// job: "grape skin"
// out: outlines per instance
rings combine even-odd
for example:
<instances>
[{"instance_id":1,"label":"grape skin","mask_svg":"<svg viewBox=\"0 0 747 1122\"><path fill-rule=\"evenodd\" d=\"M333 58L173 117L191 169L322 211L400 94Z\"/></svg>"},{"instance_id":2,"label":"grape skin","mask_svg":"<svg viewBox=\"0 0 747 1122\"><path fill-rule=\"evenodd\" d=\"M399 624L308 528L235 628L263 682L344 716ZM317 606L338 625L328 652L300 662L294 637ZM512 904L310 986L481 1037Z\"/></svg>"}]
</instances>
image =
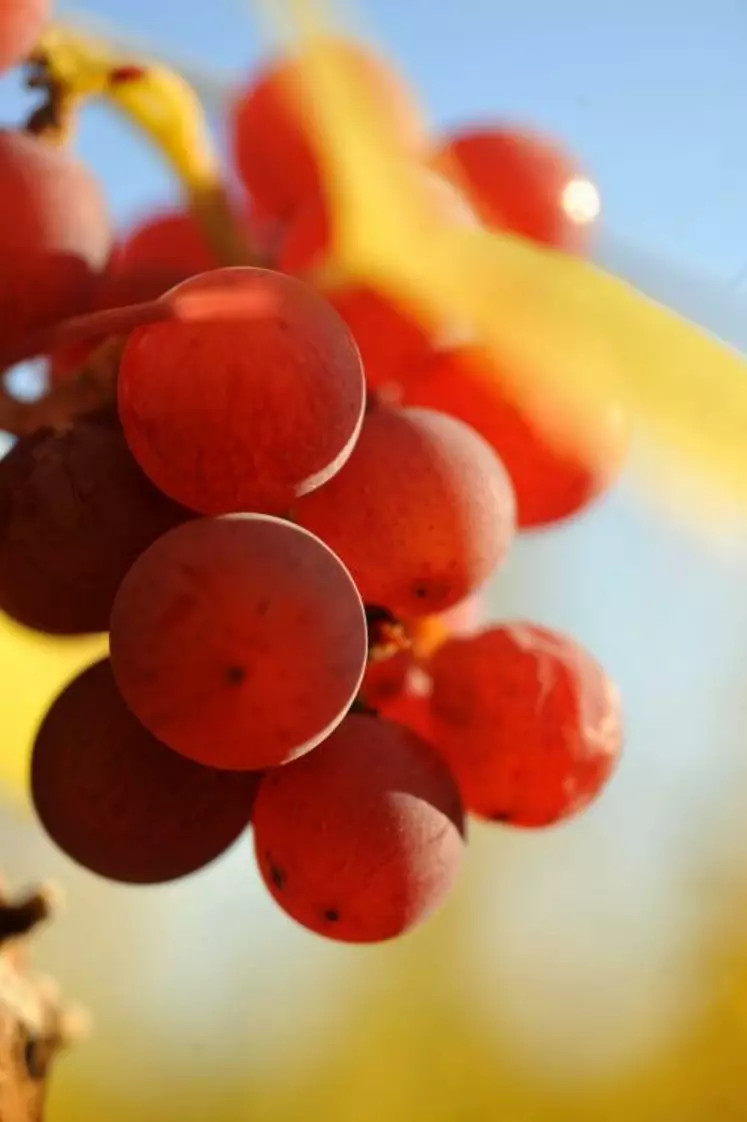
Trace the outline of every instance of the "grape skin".
<instances>
[{"instance_id":1,"label":"grape skin","mask_svg":"<svg viewBox=\"0 0 747 1122\"><path fill-rule=\"evenodd\" d=\"M464 843L464 822L459 798L451 775L431 749L412 732L376 717L352 713L324 744L304 758L267 775L260 786L254 813L254 849L263 879L277 903L298 923L329 938L355 943L379 942L402 934L418 924L443 903L458 874Z\"/></svg>"},{"instance_id":2,"label":"grape skin","mask_svg":"<svg viewBox=\"0 0 747 1122\"><path fill-rule=\"evenodd\" d=\"M253 315L194 324L174 322L143 326L133 332L124 351L118 381L119 410L126 436L137 461L159 488L179 502L204 514L252 512L284 514L295 498L321 485L343 466L359 434L365 402L363 372L358 351L345 325L321 297L297 280L263 269L219 269L186 282L174 290L179 293L220 286L239 289L261 306Z\"/></svg>"},{"instance_id":3,"label":"grape skin","mask_svg":"<svg viewBox=\"0 0 747 1122\"><path fill-rule=\"evenodd\" d=\"M568 204L567 190L576 180L585 179L576 162L553 141L530 132L504 127L480 127L460 131L447 139L435 156L434 165L446 175L450 175L465 193L486 226L507 230L539 243L571 253L586 253L590 238L589 221L579 221Z\"/></svg>"},{"instance_id":4,"label":"grape skin","mask_svg":"<svg viewBox=\"0 0 747 1122\"><path fill-rule=\"evenodd\" d=\"M43 429L20 439L0 462L0 608L25 626L57 635L105 632L118 586L137 557L163 533L193 516L157 491L136 464L121 433L110 423L82 420L66 430Z\"/></svg>"},{"instance_id":5,"label":"grape skin","mask_svg":"<svg viewBox=\"0 0 747 1122\"><path fill-rule=\"evenodd\" d=\"M359 689L367 654L366 624L361 599L346 569L324 544L305 531L279 519L248 515L196 520L164 535L138 560L122 583L112 612L110 646L115 676L125 699L142 722L165 744L202 764L229 769L258 769L277 766L315 747L344 716Z\"/></svg>"},{"instance_id":6,"label":"grape skin","mask_svg":"<svg viewBox=\"0 0 747 1122\"><path fill-rule=\"evenodd\" d=\"M36 736L31 763L31 793L38 819L54 842L74 861L104 878L130 884L159 884L186 876L214 861L248 828L260 774L219 772L187 761L157 741L132 715L117 691L109 660L105 659L88 668L63 690L50 707Z\"/></svg>"},{"instance_id":7,"label":"grape skin","mask_svg":"<svg viewBox=\"0 0 747 1122\"><path fill-rule=\"evenodd\" d=\"M111 249L111 233L105 202L97 183L86 168L61 149L21 132L1 131L0 136L0 210L4 217L0 225L0 303L3 315L0 336L0 348L11 347L35 329L46 327L59 319L88 310L94 297L97 281L105 269Z\"/></svg>"},{"instance_id":8,"label":"grape skin","mask_svg":"<svg viewBox=\"0 0 747 1122\"><path fill-rule=\"evenodd\" d=\"M0 11L0 73L21 62L32 50L49 15L50 7L50 0L6 0Z\"/></svg>"},{"instance_id":9,"label":"grape skin","mask_svg":"<svg viewBox=\"0 0 747 1122\"><path fill-rule=\"evenodd\" d=\"M319 193L322 181L314 140L314 96L296 57L286 57L278 60L265 69L237 99L233 107L231 127L235 163L251 197L263 215L285 222L304 201ZM338 65L363 91L369 102L368 108L378 116L391 141L411 155L425 152L426 132L422 116L405 84L386 62L361 43L327 38L324 44Z\"/></svg>"},{"instance_id":10,"label":"grape skin","mask_svg":"<svg viewBox=\"0 0 747 1122\"><path fill-rule=\"evenodd\" d=\"M484 818L526 828L549 826L578 812L596 798L613 772L621 748L622 724L617 692L598 664L579 644L562 634L527 623L514 623L487 629L472 638L451 640L437 651L429 666L432 682L430 735L456 777L467 810Z\"/></svg>"},{"instance_id":11,"label":"grape skin","mask_svg":"<svg viewBox=\"0 0 747 1122\"><path fill-rule=\"evenodd\" d=\"M491 448L471 429L451 417L428 410L377 408L367 414L358 443L347 465L325 487L301 500L294 509L297 521L327 542L348 566L366 603L380 604L402 619L442 612L466 598L490 577L509 549L514 529L514 499L507 473Z\"/></svg>"}]
</instances>

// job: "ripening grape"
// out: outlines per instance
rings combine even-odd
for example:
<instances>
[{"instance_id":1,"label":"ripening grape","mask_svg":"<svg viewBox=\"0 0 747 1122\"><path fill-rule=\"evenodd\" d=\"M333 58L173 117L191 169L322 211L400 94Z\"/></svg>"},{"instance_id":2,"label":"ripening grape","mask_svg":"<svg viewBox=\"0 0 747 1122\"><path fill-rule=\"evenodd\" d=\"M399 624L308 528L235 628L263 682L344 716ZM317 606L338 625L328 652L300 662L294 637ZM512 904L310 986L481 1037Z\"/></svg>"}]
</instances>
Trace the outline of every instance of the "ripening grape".
<instances>
[{"instance_id":1,"label":"ripening grape","mask_svg":"<svg viewBox=\"0 0 747 1122\"><path fill-rule=\"evenodd\" d=\"M286 221L300 204L320 191L322 183L314 139L314 92L304 77L302 56L281 58L262 73L238 98L233 108L232 131L235 163L252 199L262 213ZM423 120L405 84L388 63L362 44L343 40L326 40L324 45L347 81L360 87L371 111L377 115L391 142L398 144L405 153L419 154L425 150L426 136Z\"/></svg>"},{"instance_id":2,"label":"ripening grape","mask_svg":"<svg viewBox=\"0 0 747 1122\"><path fill-rule=\"evenodd\" d=\"M97 183L85 167L60 148L21 132L0 131L0 251L0 348L12 348L29 332L88 309L94 297L96 284L107 263L111 247L111 234L104 200Z\"/></svg>"},{"instance_id":3,"label":"ripening grape","mask_svg":"<svg viewBox=\"0 0 747 1122\"><path fill-rule=\"evenodd\" d=\"M594 186L581 171L575 161L554 142L528 132L506 127L466 129L446 139L434 162L440 171L452 177L465 193L485 225L508 230L534 241L568 252L583 252L587 247L591 223L598 217L599 198Z\"/></svg>"},{"instance_id":4,"label":"ripening grape","mask_svg":"<svg viewBox=\"0 0 747 1122\"><path fill-rule=\"evenodd\" d=\"M113 425L82 420L63 430L44 429L20 439L0 462L0 609L25 625L46 632L68 634L106 631L116 589L134 561L158 536L190 517L190 513L158 492L137 466L121 433Z\"/></svg>"},{"instance_id":5,"label":"ripening grape","mask_svg":"<svg viewBox=\"0 0 747 1122\"><path fill-rule=\"evenodd\" d=\"M533 417L528 408L516 404L509 396L504 379L491 354L477 347L464 346L447 351L432 353L426 361L411 371L404 384L402 395L403 404L433 409L450 414L473 427L499 454L511 478L516 497L517 525L525 529L542 527L559 522L579 512L611 486L621 472L629 444L629 426L621 409L613 402L598 406L593 425L594 445L561 443Z\"/></svg>"},{"instance_id":6,"label":"ripening grape","mask_svg":"<svg viewBox=\"0 0 747 1122\"><path fill-rule=\"evenodd\" d=\"M178 502L206 514L248 511L283 513L296 497L321 485L344 464L357 438L364 410L364 381L360 357L348 330L328 304L310 288L295 279L262 268L219 269L186 282L176 291L183 292L224 285L240 290L253 304L245 317L196 323L170 322L140 327L131 334L123 355L118 378L119 410L125 432L135 457L154 483Z\"/></svg>"},{"instance_id":7,"label":"ripening grape","mask_svg":"<svg viewBox=\"0 0 747 1122\"><path fill-rule=\"evenodd\" d=\"M294 508L297 521L327 542L349 568L365 602L383 605L402 619L443 611L460 602L487 580L504 557L512 540L514 525L514 500L509 479L498 457L478 435L456 419L428 410L378 408L367 413L358 443L347 465L324 487L302 499Z\"/></svg>"},{"instance_id":8,"label":"ripening grape","mask_svg":"<svg viewBox=\"0 0 747 1122\"><path fill-rule=\"evenodd\" d=\"M293 919L314 932L346 942L367 943L391 939L408 931L442 904L457 876L464 843L463 815L453 779L436 754L415 735L387 721L367 715L351 714L321 746L304 758L267 774L261 783L253 815L255 850L262 876L275 901Z\"/></svg>"},{"instance_id":9,"label":"ripening grape","mask_svg":"<svg viewBox=\"0 0 747 1122\"><path fill-rule=\"evenodd\" d=\"M110 645L115 677L126 701L146 727L167 745L200 763L228 769L258 769L279 765L313 748L338 724L354 699L363 674L367 651L366 622L360 597L345 567L321 541L291 523L265 516L239 515L190 522L163 536L140 557L122 583L112 612Z\"/></svg>"},{"instance_id":10,"label":"ripening grape","mask_svg":"<svg viewBox=\"0 0 747 1122\"><path fill-rule=\"evenodd\" d=\"M23 61L35 45L50 11L50 0L6 0L0 7L0 71L4 71Z\"/></svg>"},{"instance_id":11,"label":"ripening grape","mask_svg":"<svg viewBox=\"0 0 747 1122\"><path fill-rule=\"evenodd\" d=\"M466 809L484 818L521 827L547 827L581 810L598 795L614 769L621 746L621 717L617 692L598 663L579 645L564 635L525 622L490 628L473 637L452 640L436 651L429 668L432 679L431 726L433 740L455 775Z\"/></svg>"},{"instance_id":12,"label":"ripening grape","mask_svg":"<svg viewBox=\"0 0 747 1122\"><path fill-rule=\"evenodd\" d=\"M36 813L49 836L71 859L100 876L126 883L161 883L181 878L206 866L228 849L249 824L260 775L255 773L223 772L201 766L174 753L154 738L132 715L117 690L109 661L104 659L83 672L55 699L36 736L31 763L31 791Z\"/></svg>"},{"instance_id":13,"label":"ripening grape","mask_svg":"<svg viewBox=\"0 0 747 1122\"><path fill-rule=\"evenodd\" d=\"M196 217L187 211L166 211L154 215L140 223L126 234L118 252L117 267L122 271L140 268L159 270L173 274L179 281L218 267L220 263L215 252L209 243Z\"/></svg>"}]
</instances>

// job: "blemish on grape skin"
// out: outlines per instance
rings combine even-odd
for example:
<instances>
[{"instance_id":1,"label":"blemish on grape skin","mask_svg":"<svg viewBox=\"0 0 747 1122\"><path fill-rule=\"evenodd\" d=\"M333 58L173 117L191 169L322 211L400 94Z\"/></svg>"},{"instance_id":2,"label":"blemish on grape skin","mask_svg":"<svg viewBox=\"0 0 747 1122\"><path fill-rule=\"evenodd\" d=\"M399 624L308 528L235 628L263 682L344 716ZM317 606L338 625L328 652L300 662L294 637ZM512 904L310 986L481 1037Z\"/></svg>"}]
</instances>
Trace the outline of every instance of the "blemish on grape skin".
<instances>
[{"instance_id":1,"label":"blemish on grape skin","mask_svg":"<svg viewBox=\"0 0 747 1122\"><path fill-rule=\"evenodd\" d=\"M227 682L232 685L242 685L246 678L246 671L244 667L238 665L234 665L227 668L225 672L225 677Z\"/></svg>"},{"instance_id":2,"label":"blemish on grape skin","mask_svg":"<svg viewBox=\"0 0 747 1122\"><path fill-rule=\"evenodd\" d=\"M267 854L269 876L274 886L280 891L284 890L287 880L287 876L284 870L278 867L270 858Z\"/></svg>"},{"instance_id":3,"label":"blemish on grape skin","mask_svg":"<svg viewBox=\"0 0 747 1122\"><path fill-rule=\"evenodd\" d=\"M335 923L339 922L340 918L339 912L335 909L329 908L323 912L323 916L326 921L330 923Z\"/></svg>"}]
</instances>

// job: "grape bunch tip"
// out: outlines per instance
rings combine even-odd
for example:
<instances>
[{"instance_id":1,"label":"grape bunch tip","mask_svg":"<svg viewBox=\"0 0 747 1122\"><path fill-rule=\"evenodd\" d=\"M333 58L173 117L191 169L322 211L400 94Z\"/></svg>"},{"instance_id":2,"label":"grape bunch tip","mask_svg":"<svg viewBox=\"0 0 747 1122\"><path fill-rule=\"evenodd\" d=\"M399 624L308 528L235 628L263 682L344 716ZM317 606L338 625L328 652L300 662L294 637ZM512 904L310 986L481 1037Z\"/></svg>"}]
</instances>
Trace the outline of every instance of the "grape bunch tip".
<instances>
[{"instance_id":1,"label":"grape bunch tip","mask_svg":"<svg viewBox=\"0 0 747 1122\"><path fill-rule=\"evenodd\" d=\"M0 464L0 609L14 622L51 636L108 634L109 652L62 688L39 725L31 751L30 792L38 822L67 858L100 878L133 885L165 884L206 868L237 843L251 856L271 897L291 919L317 935L359 945L394 939L418 926L447 900L464 857L470 816L522 830L547 828L580 812L603 791L620 754L622 721L617 691L593 657L571 638L527 621L486 623L474 608L520 534L541 532L580 515L612 486L624 464L628 430L614 401L600 407L593 450L567 449L511 390L513 380L464 324L442 322L350 270L336 238L339 207L316 143L313 88L301 53L272 61L237 94L229 116L231 155L244 195L231 193L195 97L168 69L120 57L46 21L43 0L25 0L0 12L0 68L28 65L31 85L47 98L21 129L0 130L0 197L14 200L0 234L0 353L5 371L32 354L45 360L46 390L38 402L18 402L3 379L0 426L18 438ZM332 44L341 73L352 72L417 188L429 223L505 230L564 253L585 254L590 214L570 205L586 177L557 143L504 124L432 136L406 82L369 46L339 38ZM183 189L183 205L146 216L129 231L113 231L96 177L70 151L77 116L92 97L110 99L156 144Z\"/></svg>"}]
</instances>

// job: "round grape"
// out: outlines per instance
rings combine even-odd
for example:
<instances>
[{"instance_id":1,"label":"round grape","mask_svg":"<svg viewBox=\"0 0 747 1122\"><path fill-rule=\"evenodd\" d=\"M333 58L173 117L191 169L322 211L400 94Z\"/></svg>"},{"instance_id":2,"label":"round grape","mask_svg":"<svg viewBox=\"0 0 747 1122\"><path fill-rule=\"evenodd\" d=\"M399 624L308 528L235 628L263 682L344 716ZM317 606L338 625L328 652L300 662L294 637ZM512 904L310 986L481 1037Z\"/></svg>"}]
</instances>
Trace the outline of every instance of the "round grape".
<instances>
[{"instance_id":1,"label":"round grape","mask_svg":"<svg viewBox=\"0 0 747 1122\"><path fill-rule=\"evenodd\" d=\"M284 513L296 497L319 486L339 470L351 452L360 429L364 407L364 381L360 357L349 332L335 312L314 291L293 278L262 269L240 268L214 271L183 283L177 292L224 285L240 289L257 307L245 317L196 323L170 322L140 327L133 332L124 351L118 379L119 408L124 430L136 459L158 487L178 501L206 515L239 512Z\"/></svg>"},{"instance_id":2,"label":"round grape","mask_svg":"<svg viewBox=\"0 0 747 1122\"><path fill-rule=\"evenodd\" d=\"M95 180L85 167L60 148L21 132L0 131L0 212L6 216L0 224L0 308L2 312L0 347L13 347L29 333L87 309L93 300L97 281L106 266L111 248L111 234L104 199Z\"/></svg>"},{"instance_id":3,"label":"round grape","mask_svg":"<svg viewBox=\"0 0 747 1122\"><path fill-rule=\"evenodd\" d=\"M580 512L614 483L621 472L629 445L629 426L621 409L613 402L598 408L594 421L594 444L585 448L560 443L523 407L511 400L506 390L505 380L491 355L478 347L464 346L432 355L423 363L411 371L403 387L402 400L405 405L429 408L448 413L474 428L499 454L511 478L516 498L517 524L521 529L542 528L562 521Z\"/></svg>"},{"instance_id":4,"label":"round grape","mask_svg":"<svg viewBox=\"0 0 747 1122\"><path fill-rule=\"evenodd\" d=\"M165 744L204 765L248 771L278 765L310 750L331 732L353 702L363 675L367 651L366 622L360 597L345 567L323 543L307 532L281 519L248 515L196 520L164 535L137 561L119 589L111 619L111 650L114 672L124 697L140 720Z\"/></svg>"},{"instance_id":5,"label":"round grape","mask_svg":"<svg viewBox=\"0 0 747 1122\"><path fill-rule=\"evenodd\" d=\"M284 58L274 63L237 98L233 111L232 130L235 162L250 195L262 213L286 221L300 204L320 191L322 182L314 136L315 124L314 91L305 80L302 56ZM324 45L344 75L362 89L370 110L378 116L390 139L409 153L421 153L425 150L426 134L422 117L404 83L387 63L362 44L349 41L327 39Z\"/></svg>"},{"instance_id":6,"label":"round grape","mask_svg":"<svg viewBox=\"0 0 747 1122\"><path fill-rule=\"evenodd\" d=\"M304 758L267 775L260 786L254 813L255 851L263 879L278 905L299 924L327 937L353 943L378 942L401 935L426 918L444 901L458 873L464 842L463 814L453 778L433 751L413 733L374 716L351 714L323 745Z\"/></svg>"},{"instance_id":7,"label":"round grape","mask_svg":"<svg viewBox=\"0 0 747 1122\"><path fill-rule=\"evenodd\" d=\"M567 252L581 253L587 250L591 225L598 216L600 199L594 186L581 171L575 161L554 142L529 132L503 127L467 129L447 139L435 158L435 165L458 183L486 225L507 230L539 243Z\"/></svg>"},{"instance_id":8,"label":"round grape","mask_svg":"<svg viewBox=\"0 0 747 1122\"><path fill-rule=\"evenodd\" d=\"M464 599L488 579L508 551L514 531L514 500L508 476L494 452L474 431L455 419L429 410L377 408L367 414L358 444L344 469L323 488L300 501L294 509L298 522L326 541L348 566L365 601L384 606L402 619L443 611Z\"/></svg>"},{"instance_id":9,"label":"round grape","mask_svg":"<svg viewBox=\"0 0 747 1122\"><path fill-rule=\"evenodd\" d=\"M58 634L105 632L118 586L137 557L159 536L192 515L157 491L136 464L121 433L111 424L82 420L63 430L44 429L18 440L0 463L0 608L20 622L35 629Z\"/></svg>"},{"instance_id":10,"label":"round grape","mask_svg":"<svg viewBox=\"0 0 747 1122\"><path fill-rule=\"evenodd\" d=\"M23 61L35 45L50 12L50 0L6 0L0 9L0 72L8 69Z\"/></svg>"},{"instance_id":11,"label":"round grape","mask_svg":"<svg viewBox=\"0 0 747 1122\"><path fill-rule=\"evenodd\" d=\"M182 280L218 267L220 263L215 252L209 243L196 217L187 211L164 211L151 216L141 222L126 234L117 254L117 267L125 272L135 267L161 270L172 274Z\"/></svg>"},{"instance_id":12,"label":"round grape","mask_svg":"<svg viewBox=\"0 0 747 1122\"><path fill-rule=\"evenodd\" d=\"M252 773L230 773L201 767L171 751L149 734L130 712L117 691L108 659L94 664L66 687L53 703L36 735L31 764L31 792L37 815L49 836L71 859L91 871L110 880L134 884L161 883L181 878L206 866L227 850L248 826L260 776Z\"/></svg>"},{"instance_id":13,"label":"round grape","mask_svg":"<svg viewBox=\"0 0 747 1122\"><path fill-rule=\"evenodd\" d=\"M435 744L455 775L467 810L486 819L521 827L547 827L578 812L598 795L613 771L621 746L621 717L617 692L599 665L582 647L564 635L525 622L495 627L470 638L451 640L437 651L432 660L431 729Z\"/></svg>"}]
</instances>

